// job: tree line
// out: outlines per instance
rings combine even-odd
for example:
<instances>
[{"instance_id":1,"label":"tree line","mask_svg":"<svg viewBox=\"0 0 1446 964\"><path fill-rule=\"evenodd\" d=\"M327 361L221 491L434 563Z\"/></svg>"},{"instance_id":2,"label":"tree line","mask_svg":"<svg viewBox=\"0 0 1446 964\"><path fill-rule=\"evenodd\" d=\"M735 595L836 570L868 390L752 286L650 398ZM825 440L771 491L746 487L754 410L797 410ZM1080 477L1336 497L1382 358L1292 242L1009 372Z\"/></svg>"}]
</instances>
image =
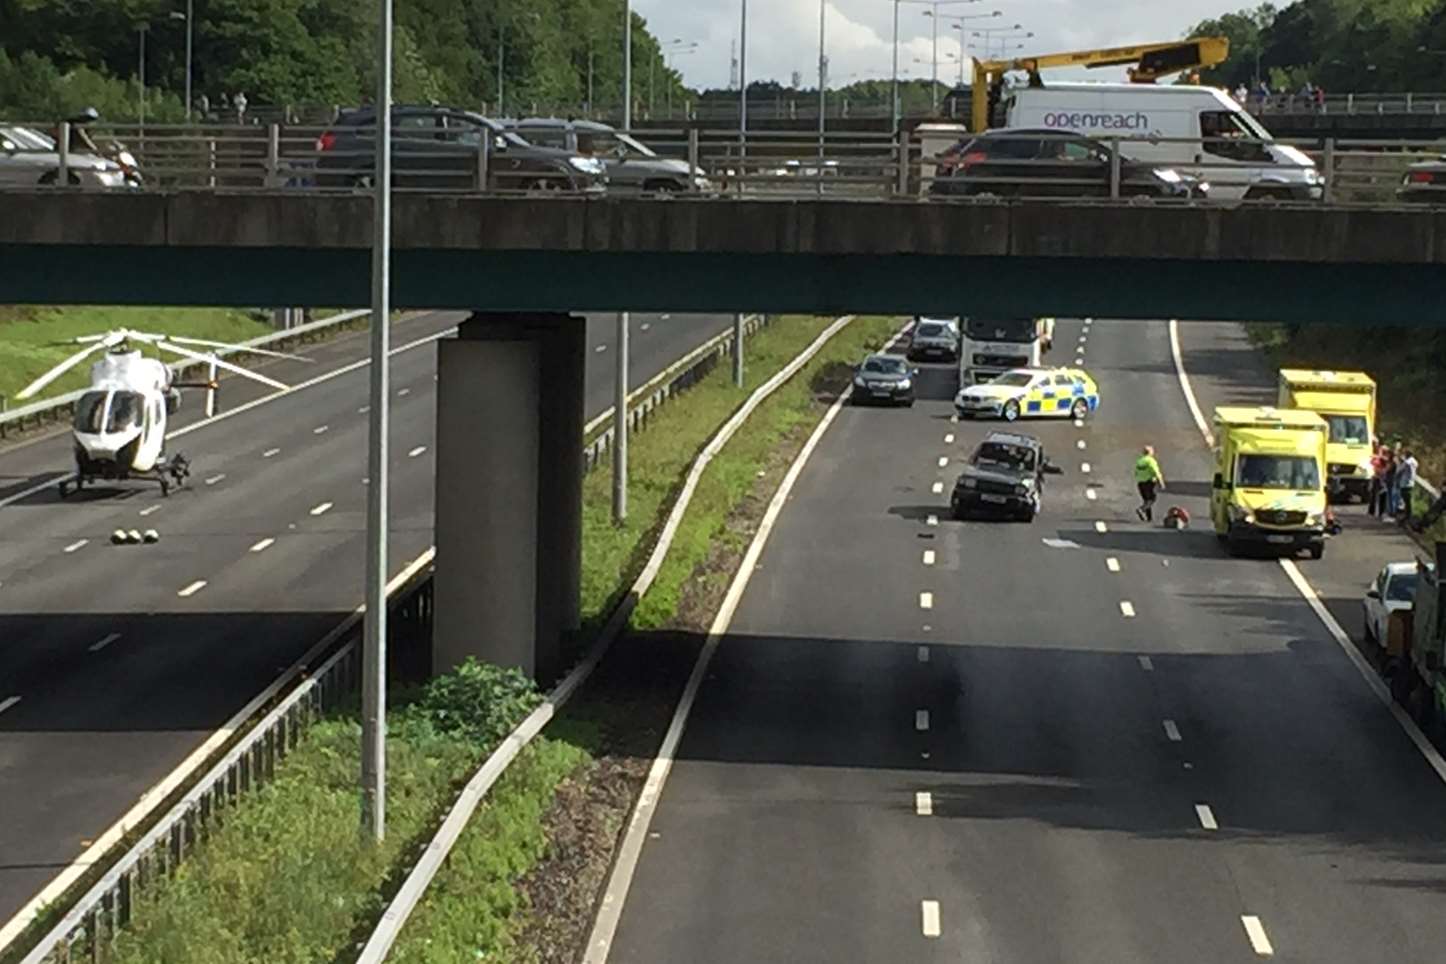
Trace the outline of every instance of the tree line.
<instances>
[{"instance_id":1,"label":"tree line","mask_svg":"<svg viewBox=\"0 0 1446 964\"><path fill-rule=\"evenodd\" d=\"M1252 88L1261 79L1275 90L1298 91L1306 82L1330 92L1446 91L1446 0L1298 0L1280 8L1268 3L1202 21L1188 32L1188 36L1224 35L1231 40L1231 53L1226 63L1201 72L1202 82L1234 88L1242 84Z\"/></svg>"},{"instance_id":2,"label":"tree line","mask_svg":"<svg viewBox=\"0 0 1446 964\"><path fill-rule=\"evenodd\" d=\"M507 114L570 107L614 110L623 103L623 0L395 0L394 95L399 102L437 102ZM184 116L186 0L0 0L0 113L37 120L56 118L92 105L111 120L133 120L140 108L140 50L144 31L146 116L170 121ZM213 112L240 93L248 105L354 105L371 101L375 83L375 4L359 0L193 0L193 106L206 102ZM636 109L655 96L660 104L671 86L675 99L685 95L680 75L666 66L659 41L635 13L632 19L633 91Z\"/></svg>"}]
</instances>

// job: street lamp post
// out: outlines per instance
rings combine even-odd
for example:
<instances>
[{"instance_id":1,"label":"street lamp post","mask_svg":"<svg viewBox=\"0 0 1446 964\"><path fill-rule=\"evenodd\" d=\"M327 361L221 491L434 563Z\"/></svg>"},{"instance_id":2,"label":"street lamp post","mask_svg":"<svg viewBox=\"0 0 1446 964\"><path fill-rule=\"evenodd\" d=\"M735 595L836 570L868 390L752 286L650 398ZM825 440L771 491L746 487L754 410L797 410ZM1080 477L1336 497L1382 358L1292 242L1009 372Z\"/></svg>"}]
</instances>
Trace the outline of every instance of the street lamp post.
<instances>
[{"instance_id":1,"label":"street lamp post","mask_svg":"<svg viewBox=\"0 0 1446 964\"><path fill-rule=\"evenodd\" d=\"M740 83L740 137L739 154L741 171L742 161L746 156L747 136L747 92L748 88L747 69L747 0L741 0L739 67Z\"/></svg>"},{"instance_id":2,"label":"street lamp post","mask_svg":"<svg viewBox=\"0 0 1446 964\"><path fill-rule=\"evenodd\" d=\"M627 518L628 454L628 397L630 312L619 311L616 318L616 346L613 426L614 430L613 463L613 519L615 524L622 525ZM624 25L623 131L630 131L632 126L632 59L631 0L624 0Z\"/></svg>"},{"instance_id":3,"label":"street lamp post","mask_svg":"<svg viewBox=\"0 0 1446 964\"><path fill-rule=\"evenodd\" d=\"M192 119L193 101L192 85L193 79L194 0L187 0L187 6L185 14L186 28L186 46L185 57L186 61L185 92L186 103L185 108L185 118L188 122Z\"/></svg>"},{"instance_id":4,"label":"street lamp post","mask_svg":"<svg viewBox=\"0 0 1446 964\"><path fill-rule=\"evenodd\" d=\"M896 133L899 128L902 111L899 77L899 8L901 3L918 3L928 5L931 9L924 14L935 18L934 39L934 60L932 102L936 110L938 101L937 82L937 22L939 8L946 6L979 2L981 0L894 0L892 84L893 94L893 126Z\"/></svg>"},{"instance_id":5,"label":"street lamp post","mask_svg":"<svg viewBox=\"0 0 1446 964\"><path fill-rule=\"evenodd\" d=\"M695 41L682 48L669 51L666 55L665 65L670 74L673 70L672 65L672 57L679 55L687 55L696 51L699 45ZM670 120L673 112L672 96L673 86L670 77L667 90L667 112Z\"/></svg>"},{"instance_id":6,"label":"street lamp post","mask_svg":"<svg viewBox=\"0 0 1446 964\"><path fill-rule=\"evenodd\" d=\"M631 0L624 0L624 64L623 93L624 97L623 112L623 131L631 131L632 123L632 59Z\"/></svg>"},{"instance_id":7,"label":"street lamp post","mask_svg":"<svg viewBox=\"0 0 1446 964\"><path fill-rule=\"evenodd\" d=\"M825 38L827 0L820 0L818 79L819 88L818 95L818 169L817 174L819 191L822 192L823 165L825 153L824 143L826 122L825 118L826 104L827 66Z\"/></svg>"}]
</instances>

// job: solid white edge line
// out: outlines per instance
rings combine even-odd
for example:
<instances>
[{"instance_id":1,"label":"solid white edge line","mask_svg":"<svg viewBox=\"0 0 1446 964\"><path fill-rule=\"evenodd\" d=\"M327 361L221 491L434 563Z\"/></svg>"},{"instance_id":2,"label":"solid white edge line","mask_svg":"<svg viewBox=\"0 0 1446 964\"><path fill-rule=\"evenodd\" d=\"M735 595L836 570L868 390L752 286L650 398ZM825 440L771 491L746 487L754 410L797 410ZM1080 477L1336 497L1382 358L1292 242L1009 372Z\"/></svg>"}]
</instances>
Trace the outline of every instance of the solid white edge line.
<instances>
[{"instance_id":1,"label":"solid white edge line","mask_svg":"<svg viewBox=\"0 0 1446 964\"><path fill-rule=\"evenodd\" d=\"M1281 558L1278 562L1283 571L1381 703L1385 706L1440 779L1446 783L1446 761L1414 721L1392 697L1388 687L1363 656L1291 559ZM1178 335L1178 322L1171 318L1169 326L1172 355L1180 387L1197 426L1208 447L1214 447L1213 435L1196 399L1184 363Z\"/></svg>"},{"instance_id":2,"label":"solid white edge line","mask_svg":"<svg viewBox=\"0 0 1446 964\"><path fill-rule=\"evenodd\" d=\"M919 791L915 793L915 811L917 816L933 816L933 804L932 793L927 791Z\"/></svg>"},{"instance_id":3,"label":"solid white edge line","mask_svg":"<svg viewBox=\"0 0 1446 964\"><path fill-rule=\"evenodd\" d=\"M919 595L919 605L921 609L928 610L933 608L933 594L930 592L921 592Z\"/></svg>"},{"instance_id":4,"label":"solid white edge line","mask_svg":"<svg viewBox=\"0 0 1446 964\"><path fill-rule=\"evenodd\" d=\"M207 584L207 580L196 580L177 592L177 596L184 598L188 598L203 589Z\"/></svg>"},{"instance_id":5,"label":"solid white edge line","mask_svg":"<svg viewBox=\"0 0 1446 964\"><path fill-rule=\"evenodd\" d=\"M938 901L932 900L922 900L921 905L921 927L924 938L938 938L941 934L940 910Z\"/></svg>"},{"instance_id":6,"label":"solid white edge line","mask_svg":"<svg viewBox=\"0 0 1446 964\"><path fill-rule=\"evenodd\" d=\"M97 642L88 647L89 651L93 653L101 651L114 642L121 638L121 634L113 632L107 635Z\"/></svg>"},{"instance_id":7,"label":"solid white edge line","mask_svg":"<svg viewBox=\"0 0 1446 964\"><path fill-rule=\"evenodd\" d=\"M1162 725L1168 740L1172 742L1182 742L1182 737L1176 723L1173 719L1166 719L1162 721Z\"/></svg>"},{"instance_id":8,"label":"solid white edge line","mask_svg":"<svg viewBox=\"0 0 1446 964\"><path fill-rule=\"evenodd\" d=\"M934 566L936 559L936 555L935 550L930 549L928 550L924 550L922 556L922 563L926 566Z\"/></svg>"},{"instance_id":9,"label":"solid white edge line","mask_svg":"<svg viewBox=\"0 0 1446 964\"><path fill-rule=\"evenodd\" d=\"M647 833L698 691L714 655L731 622L767 542L793 488L817 446L852 394L849 386L829 408L792 463L769 504L713 622L628 821L588 939L582 964L606 964ZM854 316L845 316L824 332L820 339L851 321ZM702 464L694 469L701 476Z\"/></svg>"},{"instance_id":10,"label":"solid white edge line","mask_svg":"<svg viewBox=\"0 0 1446 964\"><path fill-rule=\"evenodd\" d=\"M1121 566L1119 560L1114 557L1108 557L1106 560L1106 566L1108 570L1113 573L1119 573L1121 570Z\"/></svg>"},{"instance_id":11,"label":"solid white edge line","mask_svg":"<svg viewBox=\"0 0 1446 964\"><path fill-rule=\"evenodd\" d=\"M1195 804L1195 810L1197 817L1202 829L1209 831L1215 831L1219 829L1218 824L1212 810L1208 804Z\"/></svg>"},{"instance_id":12,"label":"solid white edge line","mask_svg":"<svg viewBox=\"0 0 1446 964\"><path fill-rule=\"evenodd\" d=\"M0 713L3 713L22 701L20 696L12 696L0 701Z\"/></svg>"},{"instance_id":13,"label":"solid white edge line","mask_svg":"<svg viewBox=\"0 0 1446 964\"><path fill-rule=\"evenodd\" d=\"M1273 956L1273 947L1258 916L1252 915L1241 915L1241 921L1253 950L1258 956Z\"/></svg>"}]
</instances>

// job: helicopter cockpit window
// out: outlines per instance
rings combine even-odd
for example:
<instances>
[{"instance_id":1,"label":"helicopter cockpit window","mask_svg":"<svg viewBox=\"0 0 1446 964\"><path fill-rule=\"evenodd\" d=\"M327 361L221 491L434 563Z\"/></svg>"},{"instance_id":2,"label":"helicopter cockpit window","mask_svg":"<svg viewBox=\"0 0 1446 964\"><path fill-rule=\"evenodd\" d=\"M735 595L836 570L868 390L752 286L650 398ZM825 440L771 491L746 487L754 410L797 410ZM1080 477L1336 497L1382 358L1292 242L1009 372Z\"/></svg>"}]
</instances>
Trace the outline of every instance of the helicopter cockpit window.
<instances>
[{"instance_id":1,"label":"helicopter cockpit window","mask_svg":"<svg viewBox=\"0 0 1446 964\"><path fill-rule=\"evenodd\" d=\"M107 393L103 392L88 392L82 395L75 408L74 426L77 431L90 434L98 434L103 430Z\"/></svg>"},{"instance_id":2,"label":"helicopter cockpit window","mask_svg":"<svg viewBox=\"0 0 1446 964\"><path fill-rule=\"evenodd\" d=\"M144 413L144 399L139 393L118 391L112 397L107 427L110 432L117 432L141 425Z\"/></svg>"}]
</instances>

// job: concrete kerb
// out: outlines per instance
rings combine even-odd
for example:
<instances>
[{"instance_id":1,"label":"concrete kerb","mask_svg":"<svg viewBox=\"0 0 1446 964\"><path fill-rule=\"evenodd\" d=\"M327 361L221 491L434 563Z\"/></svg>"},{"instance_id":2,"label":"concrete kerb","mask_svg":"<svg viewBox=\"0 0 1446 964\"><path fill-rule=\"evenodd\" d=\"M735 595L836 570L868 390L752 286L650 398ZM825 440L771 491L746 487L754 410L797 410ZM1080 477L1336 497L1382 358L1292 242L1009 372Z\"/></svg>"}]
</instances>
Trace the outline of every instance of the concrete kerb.
<instances>
[{"instance_id":1,"label":"concrete kerb","mask_svg":"<svg viewBox=\"0 0 1446 964\"><path fill-rule=\"evenodd\" d=\"M503 742L473 775L386 909L358 957L357 964L382 964L409 918L489 789L523 748L534 739L582 685L626 626L636 605L655 580L705 469L763 401L789 380L856 316L849 315L837 319L783 369L757 388L721 428L695 460L645 566L624 598L618 603L586 657Z\"/></svg>"}]
</instances>

